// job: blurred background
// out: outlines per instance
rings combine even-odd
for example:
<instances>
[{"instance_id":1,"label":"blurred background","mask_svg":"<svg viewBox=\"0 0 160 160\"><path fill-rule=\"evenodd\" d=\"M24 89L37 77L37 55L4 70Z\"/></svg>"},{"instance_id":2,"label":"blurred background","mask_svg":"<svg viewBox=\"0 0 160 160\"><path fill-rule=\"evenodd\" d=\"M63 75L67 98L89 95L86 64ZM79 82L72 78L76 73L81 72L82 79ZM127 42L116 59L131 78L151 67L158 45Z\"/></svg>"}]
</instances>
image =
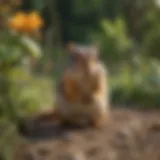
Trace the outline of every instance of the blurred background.
<instances>
[{"instance_id":1,"label":"blurred background","mask_svg":"<svg viewBox=\"0 0 160 160\"><path fill-rule=\"evenodd\" d=\"M156 107L160 106L160 14L160 0L82 0L0 0L0 156L4 156L7 160L11 158L12 147L15 141L16 130L15 127L19 117L24 117L32 114L36 112L50 107L54 107L54 89L57 79L68 59L67 53L65 51L65 45L70 41L74 41L75 43L90 44L95 41L100 41L101 58L107 66L109 71L109 81L111 92L112 104L124 104L128 107L133 106L140 106L148 108Z\"/></svg>"}]
</instances>

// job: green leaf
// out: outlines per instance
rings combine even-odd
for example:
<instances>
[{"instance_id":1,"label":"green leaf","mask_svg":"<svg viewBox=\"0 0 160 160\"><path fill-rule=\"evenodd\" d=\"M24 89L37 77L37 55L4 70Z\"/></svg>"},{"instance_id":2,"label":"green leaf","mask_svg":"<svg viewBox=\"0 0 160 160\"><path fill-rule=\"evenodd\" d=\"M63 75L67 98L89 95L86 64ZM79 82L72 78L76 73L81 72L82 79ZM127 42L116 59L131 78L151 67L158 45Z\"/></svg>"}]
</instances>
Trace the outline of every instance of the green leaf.
<instances>
[{"instance_id":1,"label":"green leaf","mask_svg":"<svg viewBox=\"0 0 160 160\"><path fill-rule=\"evenodd\" d=\"M108 35L112 37L113 36L115 35L115 30L113 25L111 21L110 23L110 21L106 19L105 21L104 19L101 23L102 28L105 34L108 36Z\"/></svg>"},{"instance_id":2,"label":"green leaf","mask_svg":"<svg viewBox=\"0 0 160 160\"><path fill-rule=\"evenodd\" d=\"M34 41L28 37L22 37L21 40L21 42L23 46L31 55L32 56L36 58L40 58L41 56L41 49L39 45Z\"/></svg>"}]
</instances>

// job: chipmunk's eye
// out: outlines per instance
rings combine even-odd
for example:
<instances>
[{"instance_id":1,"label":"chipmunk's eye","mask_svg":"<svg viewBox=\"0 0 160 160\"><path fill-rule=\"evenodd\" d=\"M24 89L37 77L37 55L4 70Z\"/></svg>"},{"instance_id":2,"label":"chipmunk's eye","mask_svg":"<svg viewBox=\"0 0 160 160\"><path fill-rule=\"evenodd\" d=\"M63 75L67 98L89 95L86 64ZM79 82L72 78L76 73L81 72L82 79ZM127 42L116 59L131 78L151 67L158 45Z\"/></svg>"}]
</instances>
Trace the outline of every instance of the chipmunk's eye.
<instances>
[{"instance_id":1,"label":"chipmunk's eye","mask_svg":"<svg viewBox=\"0 0 160 160\"><path fill-rule=\"evenodd\" d=\"M78 56L75 54L73 54L70 56L71 60L76 61L78 60Z\"/></svg>"}]
</instances>

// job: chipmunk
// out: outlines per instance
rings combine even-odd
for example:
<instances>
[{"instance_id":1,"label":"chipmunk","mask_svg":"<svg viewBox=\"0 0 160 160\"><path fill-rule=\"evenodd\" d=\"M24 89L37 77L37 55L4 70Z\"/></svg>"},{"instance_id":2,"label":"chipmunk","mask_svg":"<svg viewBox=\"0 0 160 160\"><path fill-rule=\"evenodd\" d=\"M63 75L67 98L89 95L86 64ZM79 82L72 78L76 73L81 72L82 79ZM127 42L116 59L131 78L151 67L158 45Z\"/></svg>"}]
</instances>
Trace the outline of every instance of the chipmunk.
<instances>
[{"instance_id":1,"label":"chipmunk","mask_svg":"<svg viewBox=\"0 0 160 160\"><path fill-rule=\"evenodd\" d=\"M104 125L105 120L109 118L109 93L107 69L106 68L99 58L99 53L98 46L95 44L89 46L85 46L79 45L73 43L67 44L67 50L69 54L71 59L71 63L65 69L61 76L58 84L57 85L56 100L56 104L55 102L56 107L55 111L48 113L40 115L34 119L38 121L52 121L57 120L61 123L67 123L79 125L83 125L90 124L95 127L100 127Z\"/></svg>"}]
</instances>

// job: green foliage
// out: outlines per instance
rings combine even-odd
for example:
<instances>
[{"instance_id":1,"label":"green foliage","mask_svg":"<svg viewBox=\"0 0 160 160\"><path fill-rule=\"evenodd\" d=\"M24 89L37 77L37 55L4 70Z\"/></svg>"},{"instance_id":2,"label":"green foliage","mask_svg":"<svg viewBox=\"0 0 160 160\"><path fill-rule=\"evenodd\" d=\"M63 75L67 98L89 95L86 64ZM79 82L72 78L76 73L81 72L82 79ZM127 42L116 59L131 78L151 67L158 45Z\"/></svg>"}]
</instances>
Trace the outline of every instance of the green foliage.
<instances>
[{"instance_id":1,"label":"green foliage","mask_svg":"<svg viewBox=\"0 0 160 160\"><path fill-rule=\"evenodd\" d=\"M37 82L32 84L30 65L30 59L33 58L37 60L41 57L41 50L38 44L34 40L27 36L20 34L14 33L10 31L5 29L1 29L0 32L0 126L1 130L0 137L0 150L4 149L2 153L6 159L11 159L9 152L11 148L11 141L15 132L15 127L20 117L33 112L37 108L44 104L41 99L45 92L45 90L41 91L37 85L36 86ZM2 128L4 124L5 128Z\"/></svg>"},{"instance_id":2,"label":"green foliage","mask_svg":"<svg viewBox=\"0 0 160 160\"><path fill-rule=\"evenodd\" d=\"M95 12L97 13L102 12L103 12L104 6L103 8L104 1L102 0L97 0L99 1L95 0L91 0L93 1L88 0L84 0L78 1L80 0L74 0L73 3L74 8L73 9L73 13L77 16L88 16L86 15L91 14Z\"/></svg>"},{"instance_id":3,"label":"green foliage","mask_svg":"<svg viewBox=\"0 0 160 160\"><path fill-rule=\"evenodd\" d=\"M29 65L29 63L24 67L25 64L24 63L25 61L30 62L29 61L30 56L32 56L35 58L39 58L40 54L40 50L37 45L35 45L34 41L33 41L27 37L22 37L16 34L13 34L7 31L3 31L1 34L0 52L0 58L1 56L0 63L0 81L2 85L1 87L0 94L2 99L4 99L4 101L10 101L10 90L14 89L15 83L20 84L22 80L21 79L25 80L25 77L28 76L29 73L24 74L23 72L25 71L24 69L28 69ZM13 79L12 81L11 77L13 76L18 78L16 79L16 80ZM21 70L17 70L17 67L20 67ZM19 82L15 82L17 81L17 79L19 80ZM11 108L13 107L11 106L10 106ZM3 102L6 103L8 102Z\"/></svg>"},{"instance_id":4,"label":"green foliage","mask_svg":"<svg viewBox=\"0 0 160 160\"><path fill-rule=\"evenodd\" d=\"M127 103L139 105L150 106L159 106L160 104L159 95L160 97L160 62L155 60L150 60L152 61L141 59L140 63L138 63L134 62L131 67L131 65L124 65L119 73L120 74L115 75L111 77L111 81L113 97L113 101L116 102Z\"/></svg>"},{"instance_id":5,"label":"green foliage","mask_svg":"<svg viewBox=\"0 0 160 160\"><path fill-rule=\"evenodd\" d=\"M48 107L53 107L54 100L53 87L52 81L47 78L40 76L42 77L33 76L26 74L23 69L18 67L17 69L12 70L12 73L10 73L8 78L11 82L12 81L10 90L9 94L10 96L11 97L7 96L7 100L10 102L5 104L4 106L4 102L0 101L0 130L1 128L0 137L0 147L1 155L5 157L6 160L11 160L12 158L12 150L19 140L16 133L16 122L13 118L25 117L29 117L36 112L42 110L50 108ZM15 116L17 117L12 117Z\"/></svg>"},{"instance_id":6,"label":"green foliage","mask_svg":"<svg viewBox=\"0 0 160 160\"><path fill-rule=\"evenodd\" d=\"M112 62L114 61L119 62L120 60L127 59L130 55L129 56L129 51L132 49L133 43L129 36L127 35L125 22L122 18L118 18L114 21L111 21L107 19L101 21L101 23L102 31L96 34L91 34L91 39L95 40L99 40L101 44L102 58L103 56L106 61L107 62Z\"/></svg>"},{"instance_id":7,"label":"green foliage","mask_svg":"<svg viewBox=\"0 0 160 160\"><path fill-rule=\"evenodd\" d=\"M150 10L150 11L146 16L147 29L145 32L143 39L142 48L143 53L147 55L147 56L154 57L159 59L160 58L159 54L160 50L160 44L159 46L160 40L160 29L159 31L160 25L159 21L160 19L159 20L160 13L160 9L158 8L159 9Z\"/></svg>"},{"instance_id":8,"label":"green foliage","mask_svg":"<svg viewBox=\"0 0 160 160\"><path fill-rule=\"evenodd\" d=\"M123 53L126 53L131 46L131 40L128 36L126 32L126 28L125 23L123 19L118 18L113 22L106 20L102 21L102 23L101 23L104 33L104 38L106 39L106 43L108 47L111 46L110 48L114 49L116 50L114 51L109 49L109 48L105 48L104 50L108 51L112 51L112 54L115 54L115 56L120 55L118 56L122 56ZM104 41L105 43L105 40ZM110 43L112 44L109 44Z\"/></svg>"},{"instance_id":9,"label":"green foliage","mask_svg":"<svg viewBox=\"0 0 160 160\"><path fill-rule=\"evenodd\" d=\"M29 37L21 36L18 35L7 31L2 31L0 34L1 35L0 38L1 43L0 44L0 71L3 72L4 67L9 67L12 65L20 65L24 58L31 56L35 58L39 58L41 54L41 50L40 50L38 45L31 39Z\"/></svg>"}]
</instances>

